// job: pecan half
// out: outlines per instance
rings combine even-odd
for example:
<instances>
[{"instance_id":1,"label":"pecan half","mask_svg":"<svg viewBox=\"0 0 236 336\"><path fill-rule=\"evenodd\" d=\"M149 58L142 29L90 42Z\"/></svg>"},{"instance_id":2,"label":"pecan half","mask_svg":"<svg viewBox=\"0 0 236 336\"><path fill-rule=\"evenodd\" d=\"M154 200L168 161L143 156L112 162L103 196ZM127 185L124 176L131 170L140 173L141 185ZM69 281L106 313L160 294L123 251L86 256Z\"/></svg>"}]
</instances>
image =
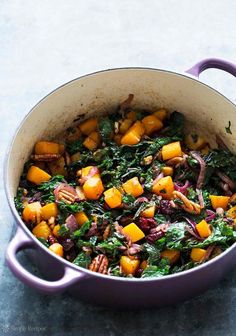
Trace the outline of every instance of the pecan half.
<instances>
[{"instance_id":1,"label":"pecan half","mask_svg":"<svg viewBox=\"0 0 236 336\"><path fill-rule=\"evenodd\" d=\"M200 214L201 210L201 209L200 205L192 201L191 201L184 195L180 192L178 191L174 191L173 194L174 198L177 199L181 200L183 204L180 204L180 207L187 212L193 214Z\"/></svg>"},{"instance_id":2,"label":"pecan half","mask_svg":"<svg viewBox=\"0 0 236 336\"><path fill-rule=\"evenodd\" d=\"M111 228L111 226L109 225L107 225L103 233L103 240L106 240L109 236Z\"/></svg>"},{"instance_id":3,"label":"pecan half","mask_svg":"<svg viewBox=\"0 0 236 336\"><path fill-rule=\"evenodd\" d=\"M94 258L92 262L89 266L89 270L91 270L91 271L103 274L107 274L108 264L108 259L105 255L101 254L100 254Z\"/></svg>"},{"instance_id":4,"label":"pecan half","mask_svg":"<svg viewBox=\"0 0 236 336\"><path fill-rule=\"evenodd\" d=\"M58 200L60 200L68 204L71 204L75 202L76 196L72 193L69 191L62 189L58 192Z\"/></svg>"},{"instance_id":5,"label":"pecan half","mask_svg":"<svg viewBox=\"0 0 236 336\"><path fill-rule=\"evenodd\" d=\"M34 161L38 161L51 162L56 160L60 158L61 156L61 154L33 154L35 155L31 155L31 159Z\"/></svg>"},{"instance_id":6,"label":"pecan half","mask_svg":"<svg viewBox=\"0 0 236 336\"><path fill-rule=\"evenodd\" d=\"M179 156L175 157L171 159L169 159L166 163L167 165L172 166L176 166L181 163L182 163L183 159L184 161L183 157L177 157Z\"/></svg>"}]
</instances>

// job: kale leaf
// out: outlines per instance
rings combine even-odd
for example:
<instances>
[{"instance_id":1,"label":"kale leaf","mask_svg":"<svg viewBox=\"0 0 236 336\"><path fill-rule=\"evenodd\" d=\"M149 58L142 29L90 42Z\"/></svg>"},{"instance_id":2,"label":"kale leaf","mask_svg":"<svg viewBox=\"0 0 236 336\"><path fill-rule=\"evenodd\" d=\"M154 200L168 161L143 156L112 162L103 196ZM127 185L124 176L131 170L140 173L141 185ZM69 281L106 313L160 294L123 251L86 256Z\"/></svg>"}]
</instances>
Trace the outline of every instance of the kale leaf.
<instances>
[{"instance_id":1,"label":"kale leaf","mask_svg":"<svg viewBox=\"0 0 236 336\"><path fill-rule=\"evenodd\" d=\"M78 266L86 268L90 265L91 261L91 259L90 255L85 253L86 252L81 252L81 254L80 252L74 260L73 263Z\"/></svg>"}]
</instances>

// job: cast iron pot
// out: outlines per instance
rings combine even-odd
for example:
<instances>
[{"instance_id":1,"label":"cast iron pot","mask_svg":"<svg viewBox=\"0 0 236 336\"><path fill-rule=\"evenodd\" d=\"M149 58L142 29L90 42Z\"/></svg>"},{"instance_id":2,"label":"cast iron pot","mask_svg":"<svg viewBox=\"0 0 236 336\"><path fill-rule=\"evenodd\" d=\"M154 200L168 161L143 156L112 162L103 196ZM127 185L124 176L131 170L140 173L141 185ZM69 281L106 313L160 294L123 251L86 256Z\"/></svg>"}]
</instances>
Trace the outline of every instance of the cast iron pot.
<instances>
[{"instance_id":1,"label":"cast iron pot","mask_svg":"<svg viewBox=\"0 0 236 336\"><path fill-rule=\"evenodd\" d=\"M236 254L236 243L222 254L207 263L193 269L161 278L137 279L120 278L98 274L77 266L57 256L39 242L27 228L18 214L14 205L14 198L24 163L29 156L36 141L43 139L52 139L63 130L72 125L75 119L88 117L92 115L102 115L105 111L115 110L118 104L131 93L135 95L134 103L136 107L153 109L160 107L183 112L186 116L188 128L199 130L205 135L211 144L215 144L215 137L217 133L233 152L236 152L236 124L235 120L236 106L220 93L196 79L202 71L208 68L218 68L226 71L236 76L236 66L228 62L217 59L207 59L198 63L188 71L185 75L164 70L145 68L124 68L107 70L87 75L74 80L58 88L43 99L33 108L20 125L15 135L7 155L5 170L5 185L7 198L17 225L16 234L9 244L6 254L6 261L13 274L30 287L47 294L54 294L66 291L79 298L90 302L117 307L162 306L179 302L199 294L218 282L235 264ZM43 275L44 279L32 274L21 265L17 259L17 252L27 249L33 262ZM230 120L232 135L224 132L227 125Z\"/></svg>"}]
</instances>

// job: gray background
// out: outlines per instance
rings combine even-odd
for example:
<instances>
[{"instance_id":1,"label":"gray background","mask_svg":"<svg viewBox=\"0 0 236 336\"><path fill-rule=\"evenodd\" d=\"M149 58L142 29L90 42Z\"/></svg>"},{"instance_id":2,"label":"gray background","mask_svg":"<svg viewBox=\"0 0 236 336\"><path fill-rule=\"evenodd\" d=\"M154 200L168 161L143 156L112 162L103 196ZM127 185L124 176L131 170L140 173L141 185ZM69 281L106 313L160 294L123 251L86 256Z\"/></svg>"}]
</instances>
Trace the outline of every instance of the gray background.
<instances>
[{"instance_id":1,"label":"gray background","mask_svg":"<svg viewBox=\"0 0 236 336\"><path fill-rule=\"evenodd\" d=\"M236 63L236 2L232 0L214 1L167 0L163 1L145 0L114 1L96 0L81 1L77 0L39 0L0 0L0 34L1 38L0 51L0 166L2 167L5 149L19 122L35 103L54 88L78 76L101 69L124 66L146 66L170 69L182 72L201 59L207 57L221 57ZM203 295L183 304L158 310L124 311L117 312L110 309L86 305L65 295L54 297L43 296L26 287L11 275L4 262L4 253L13 232L13 221L6 203L2 182L2 169L0 169L1 178L0 187L0 223L1 227L0 242L0 278L0 335L138 335L216 335L236 335L236 271L230 274L215 288ZM219 90L231 99L236 98L235 78L218 70L210 70L201 75L201 79Z\"/></svg>"}]
</instances>

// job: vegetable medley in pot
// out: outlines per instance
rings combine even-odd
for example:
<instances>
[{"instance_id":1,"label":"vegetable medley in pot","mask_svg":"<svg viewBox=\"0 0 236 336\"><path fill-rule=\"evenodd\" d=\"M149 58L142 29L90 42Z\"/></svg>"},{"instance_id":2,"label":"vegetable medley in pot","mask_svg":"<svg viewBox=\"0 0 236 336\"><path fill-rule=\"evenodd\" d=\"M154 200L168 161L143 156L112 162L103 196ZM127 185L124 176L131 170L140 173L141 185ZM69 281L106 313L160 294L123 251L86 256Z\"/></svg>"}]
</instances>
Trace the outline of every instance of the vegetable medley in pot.
<instances>
[{"instance_id":1,"label":"vegetable medley in pot","mask_svg":"<svg viewBox=\"0 0 236 336\"><path fill-rule=\"evenodd\" d=\"M67 129L62 141L49 142L44 139L36 143L30 159L25 165L15 200L16 207L26 225L39 240L53 252L75 264L95 272L114 276L143 278L152 277L159 277L189 269L205 262L221 253L236 241L236 158L218 138L219 148L213 150L202 136L194 134L184 134L184 116L178 112L167 113L164 108L156 111L136 110L131 108L133 96L130 94L127 100L121 103L116 113L98 118L92 117L71 128Z\"/></svg>"}]
</instances>

